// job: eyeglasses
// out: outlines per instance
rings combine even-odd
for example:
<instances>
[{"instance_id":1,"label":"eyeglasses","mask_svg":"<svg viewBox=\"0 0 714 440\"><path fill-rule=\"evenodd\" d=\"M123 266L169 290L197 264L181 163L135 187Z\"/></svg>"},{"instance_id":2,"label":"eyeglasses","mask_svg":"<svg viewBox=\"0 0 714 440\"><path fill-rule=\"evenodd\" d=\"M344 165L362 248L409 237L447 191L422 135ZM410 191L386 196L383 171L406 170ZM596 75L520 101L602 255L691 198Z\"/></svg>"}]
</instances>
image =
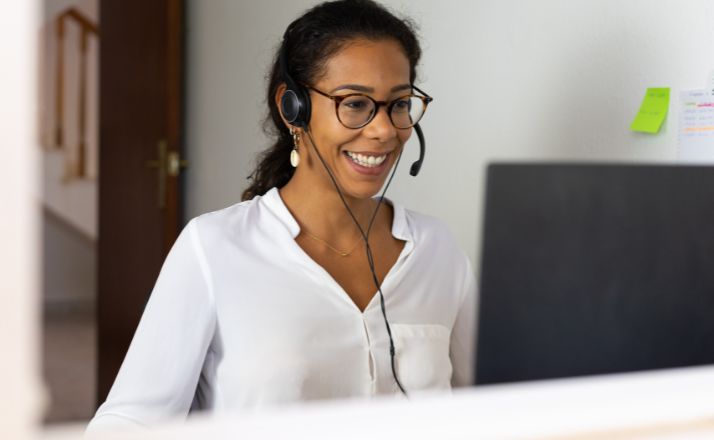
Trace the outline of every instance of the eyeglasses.
<instances>
[{"instance_id":1,"label":"eyeglasses","mask_svg":"<svg viewBox=\"0 0 714 440\"><path fill-rule=\"evenodd\" d=\"M397 129L405 129L410 128L417 124L423 116L429 103L434 99L415 86L412 87L424 96L412 94L405 95L390 101L377 101L366 95L359 93L355 93L344 95L330 95L313 87L305 86L309 89L335 102L335 107L337 118L346 128L357 129L364 127L372 121L382 105L386 108L391 122Z\"/></svg>"}]
</instances>

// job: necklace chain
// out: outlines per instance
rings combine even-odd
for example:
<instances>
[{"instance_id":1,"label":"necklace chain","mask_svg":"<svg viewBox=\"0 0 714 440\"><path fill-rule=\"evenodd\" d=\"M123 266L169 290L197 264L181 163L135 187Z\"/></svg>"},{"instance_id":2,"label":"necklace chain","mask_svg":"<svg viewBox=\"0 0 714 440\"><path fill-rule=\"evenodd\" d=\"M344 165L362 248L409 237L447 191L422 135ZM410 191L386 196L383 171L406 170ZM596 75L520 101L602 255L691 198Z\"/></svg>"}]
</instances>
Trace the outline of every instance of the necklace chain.
<instances>
[{"instance_id":1,"label":"necklace chain","mask_svg":"<svg viewBox=\"0 0 714 440\"><path fill-rule=\"evenodd\" d=\"M329 249L341 256L346 257L350 255L357 247L362 240L363 242L363 237L360 237L353 247L348 251L343 251L336 248L331 245L326 241L306 231L304 231L310 238L325 245Z\"/></svg>"}]
</instances>

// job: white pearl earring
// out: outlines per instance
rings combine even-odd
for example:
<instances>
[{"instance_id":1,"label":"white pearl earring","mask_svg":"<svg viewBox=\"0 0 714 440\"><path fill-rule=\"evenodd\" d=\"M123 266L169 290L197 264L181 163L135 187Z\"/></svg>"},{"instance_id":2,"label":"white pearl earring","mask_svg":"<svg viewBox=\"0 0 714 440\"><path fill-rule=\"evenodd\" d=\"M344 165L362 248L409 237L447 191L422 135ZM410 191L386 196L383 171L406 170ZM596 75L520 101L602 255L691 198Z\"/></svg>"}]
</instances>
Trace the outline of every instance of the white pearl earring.
<instances>
[{"instance_id":1,"label":"white pearl earring","mask_svg":"<svg viewBox=\"0 0 714 440\"><path fill-rule=\"evenodd\" d=\"M293 167L296 168L298 167L300 161L300 157L298 151L300 137L298 132L291 127L290 132L293 138L293 148L290 155L290 162Z\"/></svg>"}]
</instances>

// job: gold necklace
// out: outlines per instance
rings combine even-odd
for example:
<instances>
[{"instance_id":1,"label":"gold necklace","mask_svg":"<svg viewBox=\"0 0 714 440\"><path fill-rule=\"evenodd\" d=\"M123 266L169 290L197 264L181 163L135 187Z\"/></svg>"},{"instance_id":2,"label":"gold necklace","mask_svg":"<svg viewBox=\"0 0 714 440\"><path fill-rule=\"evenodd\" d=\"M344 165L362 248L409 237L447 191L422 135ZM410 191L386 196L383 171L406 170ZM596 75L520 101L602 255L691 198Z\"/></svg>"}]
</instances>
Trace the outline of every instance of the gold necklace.
<instances>
[{"instance_id":1,"label":"gold necklace","mask_svg":"<svg viewBox=\"0 0 714 440\"><path fill-rule=\"evenodd\" d=\"M362 236L349 251L345 252L338 249L330 245L329 243L322 239L306 231L304 231L310 238L323 244L329 249L343 257L347 257L356 249L359 244L363 240Z\"/></svg>"}]
</instances>

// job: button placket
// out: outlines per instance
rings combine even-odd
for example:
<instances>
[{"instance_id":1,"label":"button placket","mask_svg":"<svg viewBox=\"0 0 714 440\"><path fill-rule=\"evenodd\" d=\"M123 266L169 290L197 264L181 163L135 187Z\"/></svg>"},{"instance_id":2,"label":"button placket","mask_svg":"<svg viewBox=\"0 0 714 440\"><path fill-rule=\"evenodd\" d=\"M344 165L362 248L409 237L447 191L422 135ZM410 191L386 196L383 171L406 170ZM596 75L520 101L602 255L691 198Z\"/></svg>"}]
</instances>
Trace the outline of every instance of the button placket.
<instances>
[{"instance_id":1,"label":"button placket","mask_svg":"<svg viewBox=\"0 0 714 440\"><path fill-rule=\"evenodd\" d=\"M370 377L370 392L373 396L375 394L376 380L376 364L373 352L372 341L370 335L369 329L364 316L362 316L362 322L365 336L366 344L365 348L368 352L368 369Z\"/></svg>"}]
</instances>

